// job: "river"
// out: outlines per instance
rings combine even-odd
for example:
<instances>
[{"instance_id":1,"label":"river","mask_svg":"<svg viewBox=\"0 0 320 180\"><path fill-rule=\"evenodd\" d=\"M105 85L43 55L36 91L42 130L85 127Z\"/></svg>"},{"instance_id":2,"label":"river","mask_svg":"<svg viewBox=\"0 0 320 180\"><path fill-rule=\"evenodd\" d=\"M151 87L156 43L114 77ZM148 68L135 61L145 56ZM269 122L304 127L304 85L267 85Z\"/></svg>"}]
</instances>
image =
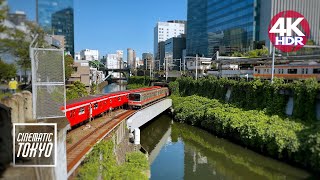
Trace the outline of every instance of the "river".
<instances>
[{"instance_id":1,"label":"river","mask_svg":"<svg viewBox=\"0 0 320 180\"><path fill-rule=\"evenodd\" d=\"M161 115L141 128L141 144L149 153L149 161L151 165L151 179L241 179L301 179L312 178L311 174L304 170L296 168L276 160L266 157L225 140L217 137L201 129L188 125L174 122L168 115Z\"/></svg>"},{"instance_id":2,"label":"river","mask_svg":"<svg viewBox=\"0 0 320 180\"><path fill-rule=\"evenodd\" d=\"M273 159L266 157L225 140L217 137L201 129L188 125L174 122L170 116L166 115L161 115L141 128L141 145L149 154L149 160L151 168L151 179L157 180L158 179L260 179L305 179L312 178L312 175L308 172ZM121 86L116 84L110 84L103 89L103 93L125 90L125 86Z\"/></svg>"}]
</instances>

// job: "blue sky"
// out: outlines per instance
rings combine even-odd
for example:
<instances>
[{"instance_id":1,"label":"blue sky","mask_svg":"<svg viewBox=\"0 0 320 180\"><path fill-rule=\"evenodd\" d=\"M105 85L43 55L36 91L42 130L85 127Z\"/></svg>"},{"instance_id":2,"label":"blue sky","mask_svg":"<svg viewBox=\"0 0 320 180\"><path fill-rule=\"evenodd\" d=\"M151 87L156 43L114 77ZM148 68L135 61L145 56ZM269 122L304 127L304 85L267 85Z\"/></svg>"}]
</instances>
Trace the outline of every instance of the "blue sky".
<instances>
[{"instance_id":1,"label":"blue sky","mask_svg":"<svg viewBox=\"0 0 320 180\"><path fill-rule=\"evenodd\" d=\"M85 48L92 49L98 49L101 57L107 53L115 53L116 50L124 50L124 54L126 55L126 50L128 47L135 49L139 58L143 52L153 52L153 29L157 21L164 21L176 19L186 20L187 14L187 0L89 0L74 0L75 46L75 53ZM29 19L35 20L35 0L8 0L11 11L22 10L26 12Z\"/></svg>"}]
</instances>

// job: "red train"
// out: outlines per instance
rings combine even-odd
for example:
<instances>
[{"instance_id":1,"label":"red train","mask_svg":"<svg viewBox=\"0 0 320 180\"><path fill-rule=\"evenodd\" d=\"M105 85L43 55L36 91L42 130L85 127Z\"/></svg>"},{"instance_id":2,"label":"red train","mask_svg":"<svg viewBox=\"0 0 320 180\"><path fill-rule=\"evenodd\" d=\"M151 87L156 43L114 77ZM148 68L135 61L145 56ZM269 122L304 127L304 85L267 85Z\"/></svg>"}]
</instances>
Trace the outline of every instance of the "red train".
<instances>
[{"instance_id":1,"label":"red train","mask_svg":"<svg viewBox=\"0 0 320 180\"><path fill-rule=\"evenodd\" d=\"M128 106L130 100L129 99L130 94L136 93L147 92L156 92L153 90L162 89L169 89L167 88L162 88L159 86L154 86L152 87L135 89L133 90L122 91L118 92L99 95L90 96L83 98L78 99L69 101L66 106L66 116L69 122L71 127L72 127L101 114L119 107ZM166 96L156 97L155 96L154 100L159 99ZM166 97L168 95L167 92Z\"/></svg>"}]
</instances>

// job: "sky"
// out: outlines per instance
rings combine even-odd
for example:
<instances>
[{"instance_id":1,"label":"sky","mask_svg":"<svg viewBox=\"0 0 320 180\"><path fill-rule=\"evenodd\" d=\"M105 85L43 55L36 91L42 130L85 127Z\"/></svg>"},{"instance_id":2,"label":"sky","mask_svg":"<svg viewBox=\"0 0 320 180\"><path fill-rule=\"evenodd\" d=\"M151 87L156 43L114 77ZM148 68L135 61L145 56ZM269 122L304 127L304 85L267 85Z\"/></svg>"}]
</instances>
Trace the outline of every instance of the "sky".
<instances>
[{"instance_id":1,"label":"sky","mask_svg":"<svg viewBox=\"0 0 320 180\"><path fill-rule=\"evenodd\" d=\"M153 47L154 27L158 21L177 20L186 20L187 16L187 0L89 0L74 0L74 20L75 42L75 52L78 52L83 49L98 49L101 57L109 53L115 53L116 50L123 50L126 58L126 48L131 48L135 50L138 57L141 57L141 54L145 52L153 52ZM10 11L13 12L17 10L21 10L26 12L28 19L35 20L35 0L8 0Z\"/></svg>"}]
</instances>

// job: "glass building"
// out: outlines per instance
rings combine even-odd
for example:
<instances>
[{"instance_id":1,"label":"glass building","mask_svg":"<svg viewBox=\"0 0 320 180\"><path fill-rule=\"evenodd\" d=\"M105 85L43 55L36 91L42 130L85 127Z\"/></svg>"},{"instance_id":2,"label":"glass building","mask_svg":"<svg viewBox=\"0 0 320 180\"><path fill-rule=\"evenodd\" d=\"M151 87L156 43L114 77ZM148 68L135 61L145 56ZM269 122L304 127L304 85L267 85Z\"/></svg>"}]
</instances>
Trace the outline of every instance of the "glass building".
<instances>
[{"instance_id":1,"label":"glass building","mask_svg":"<svg viewBox=\"0 0 320 180\"><path fill-rule=\"evenodd\" d=\"M186 45L186 49L187 55L192 55L192 56L196 54L207 56L208 54L208 44L207 23L207 1L209 0L188 0L187 21L187 30Z\"/></svg>"},{"instance_id":2,"label":"glass building","mask_svg":"<svg viewBox=\"0 0 320 180\"><path fill-rule=\"evenodd\" d=\"M253 43L258 35L256 27L259 25L258 0L223 0L225 1L217 0L188 0L188 14L187 55L203 55L211 58L217 50L222 54L226 54L228 55L236 51L247 51L253 48Z\"/></svg>"},{"instance_id":3,"label":"glass building","mask_svg":"<svg viewBox=\"0 0 320 180\"><path fill-rule=\"evenodd\" d=\"M48 34L61 35L65 36L65 51L70 53L74 57L74 19L73 0L36 0L36 5L37 17L36 15L37 22Z\"/></svg>"}]
</instances>

